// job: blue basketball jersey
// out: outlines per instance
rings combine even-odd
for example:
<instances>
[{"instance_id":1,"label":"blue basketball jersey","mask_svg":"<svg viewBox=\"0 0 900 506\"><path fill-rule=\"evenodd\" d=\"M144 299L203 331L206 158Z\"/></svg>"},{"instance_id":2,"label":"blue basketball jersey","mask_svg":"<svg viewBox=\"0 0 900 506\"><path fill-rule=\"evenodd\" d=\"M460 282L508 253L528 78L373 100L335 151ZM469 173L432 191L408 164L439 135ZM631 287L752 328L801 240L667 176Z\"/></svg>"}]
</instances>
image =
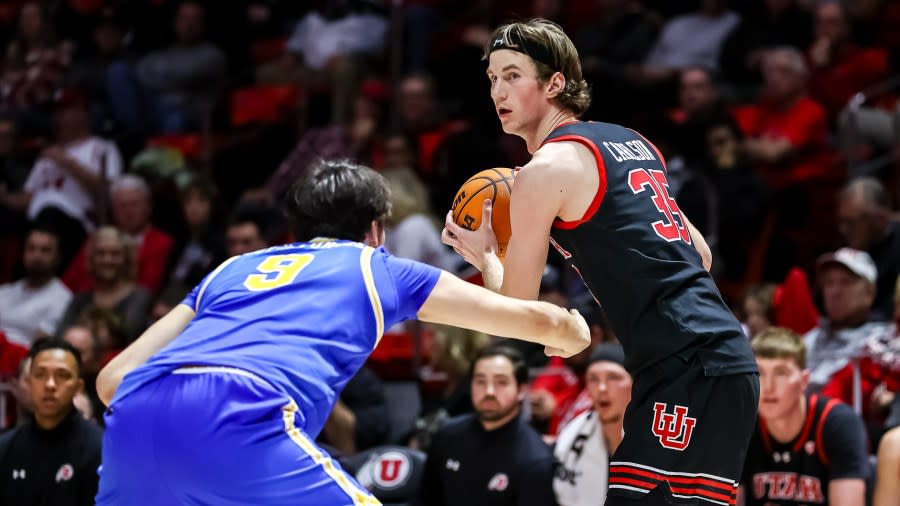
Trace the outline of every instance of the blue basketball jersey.
<instances>
[{"instance_id":1,"label":"blue basketball jersey","mask_svg":"<svg viewBox=\"0 0 900 506\"><path fill-rule=\"evenodd\" d=\"M392 257L381 248L375 249L350 241L317 240L269 248L229 259L206 277L183 302L196 311L196 316L180 335L141 366L127 375L116 393L113 403L146 384L183 366L192 365L211 365L238 368L254 373L280 389L297 403L298 409L297 427L313 437L319 433L345 384L363 364L386 329L398 322L414 318L436 283L441 271L421 263Z\"/></svg>"}]
</instances>

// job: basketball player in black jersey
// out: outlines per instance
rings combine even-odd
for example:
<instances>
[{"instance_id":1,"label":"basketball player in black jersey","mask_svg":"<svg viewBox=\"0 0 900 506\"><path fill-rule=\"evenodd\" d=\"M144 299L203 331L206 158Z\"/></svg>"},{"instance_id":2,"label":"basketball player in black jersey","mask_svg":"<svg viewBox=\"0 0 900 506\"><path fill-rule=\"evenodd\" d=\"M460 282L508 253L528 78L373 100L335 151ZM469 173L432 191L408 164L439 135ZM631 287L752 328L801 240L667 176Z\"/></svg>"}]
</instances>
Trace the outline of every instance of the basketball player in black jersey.
<instances>
[{"instance_id":1,"label":"basketball player in black jersey","mask_svg":"<svg viewBox=\"0 0 900 506\"><path fill-rule=\"evenodd\" d=\"M712 259L707 244L668 193L665 160L651 142L633 130L617 125L577 120L588 107L590 98L573 43L557 25L541 19L501 26L494 31L485 49L492 97L504 131L522 137L533 157L517 174L511 200L512 234L503 265L496 254L496 239L490 227L490 201L486 201L481 229L472 232L455 225L449 213L442 239L482 272L487 288L522 299L536 299L550 243L573 265L606 313L626 353L626 367L634 378L632 399L624 419L625 437L610 461L608 505L649 504L734 504L739 476L756 415L759 387L756 364L740 325L724 303L708 271Z\"/></svg>"},{"instance_id":2,"label":"basketball player in black jersey","mask_svg":"<svg viewBox=\"0 0 900 506\"><path fill-rule=\"evenodd\" d=\"M865 479L870 472L867 458L865 429L861 420L845 403L816 394L804 395L809 381L809 372L806 366L806 347L802 338L788 329L773 327L753 338L752 345L760 371L761 393L758 424L752 438L741 481L741 491L746 506L806 505L861 506L865 504Z\"/></svg>"}]
</instances>

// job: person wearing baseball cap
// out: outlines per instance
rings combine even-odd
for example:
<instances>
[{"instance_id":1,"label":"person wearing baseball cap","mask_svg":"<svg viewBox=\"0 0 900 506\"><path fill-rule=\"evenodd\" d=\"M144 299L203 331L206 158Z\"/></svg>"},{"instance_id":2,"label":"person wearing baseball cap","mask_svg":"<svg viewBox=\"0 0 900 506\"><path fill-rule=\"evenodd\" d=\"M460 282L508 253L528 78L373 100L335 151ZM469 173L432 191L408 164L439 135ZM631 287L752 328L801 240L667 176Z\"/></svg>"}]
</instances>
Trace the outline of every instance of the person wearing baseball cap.
<instances>
[{"instance_id":1,"label":"person wearing baseball cap","mask_svg":"<svg viewBox=\"0 0 900 506\"><path fill-rule=\"evenodd\" d=\"M603 504L606 496L610 456L614 453L623 437L623 423L625 410L631 398L632 379L624 366L624 351L619 343L602 343L595 347L590 357L585 377L586 389L593 403L592 409L581 414L563 427L557 440L554 451L558 464L553 486L559 506L582 506Z\"/></svg>"},{"instance_id":2,"label":"person wearing baseball cap","mask_svg":"<svg viewBox=\"0 0 900 506\"><path fill-rule=\"evenodd\" d=\"M876 291L877 269L870 255L866 252L849 248L842 248L834 252L823 255L817 261L817 279L822 295L824 313L819 325L804 336L809 353L810 387L815 392L830 382L834 374L846 366L851 359L860 355L868 341L886 335L888 323L871 321L871 313Z\"/></svg>"},{"instance_id":3,"label":"person wearing baseball cap","mask_svg":"<svg viewBox=\"0 0 900 506\"><path fill-rule=\"evenodd\" d=\"M874 262L869 254L863 251L845 247L831 253L827 253L821 256L817 263L818 271L820 275L830 266L841 266L848 270L853 274L873 284L877 279L877 269Z\"/></svg>"}]
</instances>

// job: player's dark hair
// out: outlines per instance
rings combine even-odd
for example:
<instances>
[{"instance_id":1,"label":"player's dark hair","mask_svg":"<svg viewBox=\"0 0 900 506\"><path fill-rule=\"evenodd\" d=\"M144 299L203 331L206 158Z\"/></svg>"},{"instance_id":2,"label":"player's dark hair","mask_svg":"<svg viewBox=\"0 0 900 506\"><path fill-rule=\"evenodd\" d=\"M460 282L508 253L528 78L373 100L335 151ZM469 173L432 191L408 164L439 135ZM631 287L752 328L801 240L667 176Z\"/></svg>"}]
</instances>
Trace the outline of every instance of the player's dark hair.
<instances>
[{"instance_id":1,"label":"player's dark hair","mask_svg":"<svg viewBox=\"0 0 900 506\"><path fill-rule=\"evenodd\" d=\"M504 357L510 361L513 367L514 376L517 383L520 386L526 385L528 381L528 368L524 358L520 351L507 344L500 342L488 346L482 349L475 357L472 363L473 372L476 364L483 359L495 357Z\"/></svg>"},{"instance_id":2,"label":"player's dark hair","mask_svg":"<svg viewBox=\"0 0 900 506\"><path fill-rule=\"evenodd\" d=\"M296 241L307 241L317 237L362 241L374 219L383 225L391 210L390 190L384 177L370 168L345 160L324 160L313 165L306 175L296 182L286 195L285 210L292 224Z\"/></svg>"},{"instance_id":3,"label":"player's dark hair","mask_svg":"<svg viewBox=\"0 0 900 506\"><path fill-rule=\"evenodd\" d=\"M69 353L75 358L77 369L76 374L80 375L82 368L82 359L79 350L63 339L55 337L48 337L39 339L33 343L27 356L32 359L32 368L34 365L34 360L37 355L44 351L59 349Z\"/></svg>"}]
</instances>

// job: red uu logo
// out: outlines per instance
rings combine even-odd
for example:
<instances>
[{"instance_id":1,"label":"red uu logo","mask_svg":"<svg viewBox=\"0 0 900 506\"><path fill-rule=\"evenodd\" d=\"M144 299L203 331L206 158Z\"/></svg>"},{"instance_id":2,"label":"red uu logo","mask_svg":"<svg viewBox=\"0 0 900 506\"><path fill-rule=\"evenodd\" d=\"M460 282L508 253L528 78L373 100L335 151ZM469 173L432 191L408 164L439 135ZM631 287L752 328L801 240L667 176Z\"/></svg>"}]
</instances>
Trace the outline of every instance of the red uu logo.
<instances>
[{"instance_id":1,"label":"red uu logo","mask_svg":"<svg viewBox=\"0 0 900 506\"><path fill-rule=\"evenodd\" d=\"M667 408L667 404L658 402L654 404L654 417L652 427L653 434L658 437L661 445L666 448L675 450L682 451L689 445L690 439L697 420L691 417L687 417L688 409L686 406L674 405L674 414L666 413Z\"/></svg>"}]
</instances>

